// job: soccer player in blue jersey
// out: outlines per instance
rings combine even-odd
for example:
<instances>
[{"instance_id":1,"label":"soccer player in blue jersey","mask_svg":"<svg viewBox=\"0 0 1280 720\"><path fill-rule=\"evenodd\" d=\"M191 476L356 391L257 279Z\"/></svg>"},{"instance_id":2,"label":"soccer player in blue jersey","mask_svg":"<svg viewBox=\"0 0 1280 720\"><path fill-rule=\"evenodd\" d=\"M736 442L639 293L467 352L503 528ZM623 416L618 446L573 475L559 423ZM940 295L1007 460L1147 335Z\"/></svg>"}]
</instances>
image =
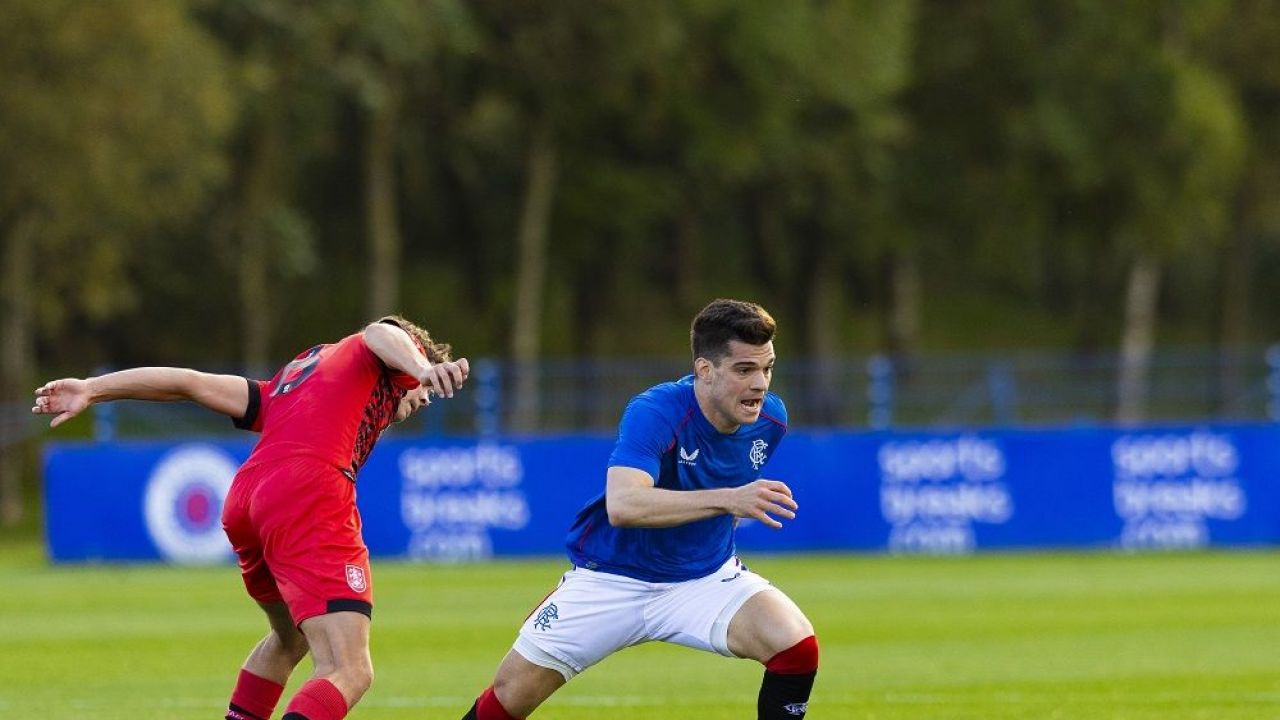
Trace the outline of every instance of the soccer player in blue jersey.
<instances>
[{"instance_id":1,"label":"soccer player in blue jersey","mask_svg":"<svg viewBox=\"0 0 1280 720\"><path fill-rule=\"evenodd\" d=\"M620 649L649 641L660 640L736 658L751 658L764 664L764 676L758 697L758 719L804 718L819 662L814 628L795 603L735 557L734 530L739 518L751 518L778 529L798 508L786 483L761 478L763 468L786 432L787 415L782 401L768 390L773 372L775 320L755 303L722 299L711 302L694 318L691 329L694 374L655 386L633 398L624 412L603 491L580 511L565 542L573 564L556 589L526 618L513 647L498 667L493 684L483 692L463 720L513 720L527 717L567 681Z\"/></svg>"}]
</instances>

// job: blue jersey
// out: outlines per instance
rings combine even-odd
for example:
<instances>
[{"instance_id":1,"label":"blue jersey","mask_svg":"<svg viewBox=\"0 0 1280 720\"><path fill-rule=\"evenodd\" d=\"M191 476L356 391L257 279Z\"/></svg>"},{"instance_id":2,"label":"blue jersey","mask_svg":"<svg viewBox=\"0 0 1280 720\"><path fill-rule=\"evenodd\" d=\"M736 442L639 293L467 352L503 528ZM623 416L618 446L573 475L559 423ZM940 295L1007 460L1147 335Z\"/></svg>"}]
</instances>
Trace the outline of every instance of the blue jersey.
<instances>
[{"instance_id":1,"label":"blue jersey","mask_svg":"<svg viewBox=\"0 0 1280 720\"><path fill-rule=\"evenodd\" d=\"M657 488L672 490L697 490L743 486L760 478L764 466L787 430L787 414L781 399L767 392L758 421L729 434L720 433L704 416L695 399L692 374L677 381L658 385L631 399L621 420L618 439L608 465L640 469L653 477ZM605 493L598 495L579 512L566 540L570 560L577 566L651 582L669 582L695 579L713 573L734 554L735 517L725 514L667 528L620 528L612 526L607 517Z\"/></svg>"}]
</instances>

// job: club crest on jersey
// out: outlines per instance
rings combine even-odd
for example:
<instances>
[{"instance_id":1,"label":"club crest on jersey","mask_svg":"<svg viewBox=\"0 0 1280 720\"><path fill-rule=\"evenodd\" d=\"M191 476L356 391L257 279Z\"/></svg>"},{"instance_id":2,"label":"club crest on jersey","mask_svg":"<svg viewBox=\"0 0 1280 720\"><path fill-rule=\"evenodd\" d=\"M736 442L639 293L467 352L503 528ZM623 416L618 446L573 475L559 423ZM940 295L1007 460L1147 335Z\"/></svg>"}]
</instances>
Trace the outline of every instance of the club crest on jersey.
<instances>
[{"instance_id":1,"label":"club crest on jersey","mask_svg":"<svg viewBox=\"0 0 1280 720\"><path fill-rule=\"evenodd\" d=\"M700 448L695 448L692 453L688 453L683 447L679 447L679 463L687 465L694 465L696 462L700 452Z\"/></svg>"},{"instance_id":2,"label":"club crest on jersey","mask_svg":"<svg viewBox=\"0 0 1280 720\"><path fill-rule=\"evenodd\" d=\"M767 458L765 451L769 444L759 438L753 441L749 454L749 459L753 465L753 469L758 469L766 462Z\"/></svg>"},{"instance_id":3,"label":"club crest on jersey","mask_svg":"<svg viewBox=\"0 0 1280 720\"><path fill-rule=\"evenodd\" d=\"M804 715L807 711L807 702L802 703L792 703L784 705L783 708L788 714L799 716Z\"/></svg>"},{"instance_id":4,"label":"club crest on jersey","mask_svg":"<svg viewBox=\"0 0 1280 720\"><path fill-rule=\"evenodd\" d=\"M364 592L367 587L367 581L364 569L358 565L347 564L345 567L346 580L349 587L354 591L360 593Z\"/></svg>"}]
</instances>

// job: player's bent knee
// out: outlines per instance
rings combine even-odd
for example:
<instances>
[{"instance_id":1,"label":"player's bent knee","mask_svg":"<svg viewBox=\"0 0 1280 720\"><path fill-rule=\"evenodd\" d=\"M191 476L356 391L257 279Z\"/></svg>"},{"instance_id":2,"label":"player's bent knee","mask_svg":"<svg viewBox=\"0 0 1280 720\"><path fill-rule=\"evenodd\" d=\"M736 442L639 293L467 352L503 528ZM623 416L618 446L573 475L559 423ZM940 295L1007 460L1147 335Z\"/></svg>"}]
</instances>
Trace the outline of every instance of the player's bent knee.
<instances>
[{"instance_id":1,"label":"player's bent knee","mask_svg":"<svg viewBox=\"0 0 1280 720\"><path fill-rule=\"evenodd\" d=\"M798 613L792 620L792 631L798 639L802 639L815 635L815 630L811 622L802 613Z\"/></svg>"},{"instance_id":2,"label":"player's bent knee","mask_svg":"<svg viewBox=\"0 0 1280 720\"><path fill-rule=\"evenodd\" d=\"M790 647L776 654L765 663L766 669L771 672L780 674L795 675L816 672L819 662L819 647L815 636L811 634Z\"/></svg>"},{"instance_id":3,"label":"player's bent knee","mask_svg":"<svg viewBox=\"0 0 1280 720\"><path fill-rule=\"evenodd\" d=\"M558 689L567 681L560 671L535 664L513 649L504 659L495 676L492 688L495 698L509 714L515 717L525 717L529 715Z\"/></svg>"},{"instance_id":4,"label":"player's bent knee","mask_svg":"<svg viewBox=\"0 0 1280 720\"><path fill-rule=\"evenodd\" d=\"M300 633L295 632L287 636L276 635L277 642L285 655L292 660L295 665L303 659L309 651L309 645L305 637Z\"/></svg>"},{"instance_id":5,"label":"player's bent knee","mask_svg":"<svg viewBox=\"0 0 1280 720\"><path fill-rule=\"evenodd\" d=\"M371 663L362 663L355 668L353 681L355 687L359 689L361 695L370 688L374 680L374 672Z\"/></svg>"},{"instance_id":6,"label":"player's bent knee","mask_svg":"<svg viewBox=\"0 0 1280 720\"><path fill-rule=\"evenodd\" d=\"M341 689L352 705L366 693L373 683L374 675L371 664L365 662L358 662L340 666L332 675L331 680Z\"/></svg>"}]
</instances>

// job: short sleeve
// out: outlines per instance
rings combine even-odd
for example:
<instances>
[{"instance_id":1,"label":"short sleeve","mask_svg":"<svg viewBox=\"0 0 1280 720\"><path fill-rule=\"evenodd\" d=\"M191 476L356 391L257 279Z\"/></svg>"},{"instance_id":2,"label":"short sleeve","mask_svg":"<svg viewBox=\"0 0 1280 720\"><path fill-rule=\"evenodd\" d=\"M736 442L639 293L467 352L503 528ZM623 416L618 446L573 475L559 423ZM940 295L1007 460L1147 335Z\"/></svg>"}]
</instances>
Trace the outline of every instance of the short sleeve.
<instances>
[{"instance_id":1,"label":"short sleeve","mask_svg":"<svg viewBox=\"0 0 1280 720\"><path fill-rule=\"evenodd\" d=\"M789 420L787 410L782 398L771 392L767 394L762 412L763 418L775 425L777 430L779 439L787 433Z\"/></svg>"},{"instance_id":2,"label":"short sleeve","mask_svg":"<svg viewBox=\"0 0 1280 720\"><path fill-rule=\"evenodd\" d=\"M401 371L386 366L393 385L402 390L407 391L417 388L420 384L418 380L410 375Z\"/></svg>"},{"instance_id":3,"label":"short sleeve","mask_svg":"<svg viewBox=\"0 0 1280 720\"><path fill-rule=\"evenodd\" d=\"M656 480L659 476L662 455L671 447L674 436L670 422L650 399L638 396L629 403L620 422L618 440L608 462L609 467L620 466L643 470Z\"/></svg>"},{"instance_id":4,"label":"short sleeve","mask_svg":"<svg viewBox=\"0 0 1280 720\"><path fill-rule=\"evenodd\" d=\"M248 388L248 402L243 418L233 418L233 423L236 428L258 432L262 431L262 404L263 390L268 383L264 381L258 381L245 378Z\"/></svg>"},{"instance_id":5,"label":"short sleeve","mask_svg":"<svg viewBox=\"0 0 1280 720\"><path fill-rule=\"evenodd\" d=\"M361 339L361 345L377 365L384 369L393 385L399 389L406 391L412 390L420 386L420 382L411 375L388 365L379 358ZM389 319L383 319L381 323L403 329L399 324ZM414 343L421 352L421 347L415 339Z\"/></svg>"},{"instance_id":6,"label":"short sleeve","mask_svg":"<svg viewBox=\"0 0 1280 720\"><path fill-rule=\"evenodd\" d=\"M408 391L422 384L412 375L392 367L383 361L369 346L365 345L364 337L360 337L360 347L364 348L365 356L378 368L387 375L393 385L404 391ZM399 325L388 320L380 321L398 329Z\"/></svg>"}]
</instances>

